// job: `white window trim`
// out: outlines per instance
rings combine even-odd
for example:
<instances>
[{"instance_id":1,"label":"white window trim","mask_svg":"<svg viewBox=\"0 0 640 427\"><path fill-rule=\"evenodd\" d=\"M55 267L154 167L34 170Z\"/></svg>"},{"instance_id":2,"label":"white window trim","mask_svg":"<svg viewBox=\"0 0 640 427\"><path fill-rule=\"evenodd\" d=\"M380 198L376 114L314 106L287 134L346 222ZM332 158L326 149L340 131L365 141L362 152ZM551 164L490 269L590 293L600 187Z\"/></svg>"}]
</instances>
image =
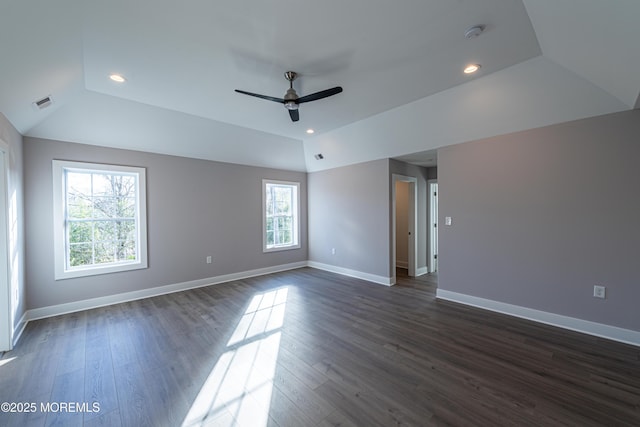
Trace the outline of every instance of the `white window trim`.
<instances>
[{"instance_id":1,"label":"white window trim","mask_svg":"<svg viewBox=\"0 0 640 427\"><path fill-rule=\"evenodd\" d=\"M300 183L298 182L276 180L266 179L262 179L262 217L263 253L297 249L301 248L300 221ZM294 232L294 244L290 245L267 248L266 217L266 188L267 184L283 185L287 185L296 187L295 205L293 208L294 214L294 224L293 228Z\"/></svg>"},{"instance_id":2,"label":"white window trim","mask_svg":"<svg viewBox=\"0 0 640 427\"><path fill-rule=\"evenodd\" d=\"M52 162L53 180L54 257L55 263L55 280L89 276L148 268L147 252L147 224L146 201L146 168L115 165L54 160ZM138 175L138 187L136 193L137 198L136 203L138 209L137 213L138 225L137 229L138 235L138 257L137 261L100 266L100 265L83 268L66 269L65 228L64 224L65 218L65 181L64 170L75 170L105 172L119 172L134 173Z\"/></svg>"}]
</instances>

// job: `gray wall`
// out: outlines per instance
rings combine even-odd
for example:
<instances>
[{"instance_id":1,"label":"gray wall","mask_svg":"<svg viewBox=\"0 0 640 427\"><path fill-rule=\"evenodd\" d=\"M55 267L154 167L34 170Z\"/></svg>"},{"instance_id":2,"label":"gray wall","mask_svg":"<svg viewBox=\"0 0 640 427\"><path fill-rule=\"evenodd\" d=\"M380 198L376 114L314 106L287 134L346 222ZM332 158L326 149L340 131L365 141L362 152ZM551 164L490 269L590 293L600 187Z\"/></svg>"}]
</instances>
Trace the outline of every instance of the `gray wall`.
<instances>
[{"instance_id":1,"label":"gray wall","mask_svg":"<svg viewBox=\"0 0 640 427\"><path fill-rule=\"evenodd\" d=\"M308 174L309 242L309 260L334 266L385 277L390 277L390 193L389 160L384 159ZM336 249L335 255L330 254L332 247Z\"/></svg>"},{"instance_id":2,"label":"gray wall","mask_svg":"<svg viewBox=\"0 0 640 427\"><path fill-rule=\"evenodd\" d=\"M27 302L30 309L121 293L307 260L307 235L306 174L202 160L30 138L24 138L26 249ZM54 275L52 203L52 159L121 164L147 168L148 247L149 269L56 281ZM297 181L301 183L301 249L267 253L262 252L262 178ZM213 264L205 264L206 255L213 256Z\"/></svg>"},{"instance_id":3,"label":"gray wall","mask_svg":"<svg viewBox=\"0 0 640 427\"><path fill-rule=\"evenodd\" d=\"M8 184L10 220L10 244L11 274L11 288L18 291L17 299L13 303L14 330L20 327L19 321L26 310L25 273L24 233L23 164L23 138L0 112L0 138L9 145L8 161L9 159ZM16 294L12 292L12 298Z\"/></svg>"},{"instance_id":4,"label":"gray wall","mask_svg":"<svg viewBox=\"0 0 640 427\"><path fill-rule=\"evenodd\" d=\"M418 244L416 269L422 268L426 268L428 264L428 259L429 219L429 209L428 186L429 173L427 168L413 165L391 159L390 161L390 179L392 179L392 174L398 174L413 177L417 179L418 195L417 224L418 225L417 234Z\"/></svg>"},{"instance_id":5,"label":"gray wall","mask_svg":"<svg viewBox=\"0 0 640 427\"><path fill-rule=\"evenodd\" d=\"M452 225L440 227L439 288L446 290L633 330L640 331L640 274L638 268L640 256L640 111L636 110L572 122L444 148L438 151L439 221L443 225L445 216L452 216ZM607 285L607 300L592 298L594 284Z\"/></svg>"},{"instance_id":6,"label":"gray wall","mask_svg":"<svg viewBox=\"0 0 640 427\"><path fill-rule=\"evenodd\" d=\"M437 179L437 167L430 167L428 168L427 169L427 179L429 180L433 180Z\"/></svg>"}]
</instances>

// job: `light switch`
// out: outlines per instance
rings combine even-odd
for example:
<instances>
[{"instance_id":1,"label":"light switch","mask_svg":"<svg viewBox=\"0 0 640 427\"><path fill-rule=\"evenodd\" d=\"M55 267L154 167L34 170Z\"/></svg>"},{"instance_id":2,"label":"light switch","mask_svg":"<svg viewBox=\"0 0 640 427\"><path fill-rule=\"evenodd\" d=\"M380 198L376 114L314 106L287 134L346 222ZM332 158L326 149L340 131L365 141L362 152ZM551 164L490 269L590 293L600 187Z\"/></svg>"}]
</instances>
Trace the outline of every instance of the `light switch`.
<instances>
[{"instance_id":1,"label":"light switch","mask_svg":"<svg viewBox=\"0 0 640 427\"><path fill-rule=\"evenodd\" d=\"M447 216L446 218L445 216L445 225L450 226L452 223L452 217Z\"/></svg>"}]
</instances>

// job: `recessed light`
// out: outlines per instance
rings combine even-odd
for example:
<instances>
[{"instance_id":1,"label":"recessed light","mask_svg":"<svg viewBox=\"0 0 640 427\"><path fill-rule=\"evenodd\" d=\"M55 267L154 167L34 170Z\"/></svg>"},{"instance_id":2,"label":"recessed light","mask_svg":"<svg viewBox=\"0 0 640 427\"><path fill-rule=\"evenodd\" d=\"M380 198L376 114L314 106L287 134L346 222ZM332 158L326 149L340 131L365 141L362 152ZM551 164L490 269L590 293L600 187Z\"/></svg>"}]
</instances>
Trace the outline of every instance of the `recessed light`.
<instances>
[{"instance_id":1,"label":"recessed light","mask_svg":"<svg viewBox=\"0 0 640 427\"><path fill-rule=\"evenodd\" d=\"M463 70L465 74L470 74L474 73L480 69L482 65L478 64L469 64Z\"/></svg>"},{"instance_id":2,"label":"recessed light","mask_svg":"<svg viewBox=\"0 0 640 427\"><path fill-rule=\"evenodd\" d=\"M119 83L123 83L127 80L122 75L114 73L115 74L112 74L108 77L113 81Z\"/></svg>"},{"instance_id":3,"label":"recessed light","mask_svg":"<svg viewBox=\"0 0 640 427\"><path fill-rule=\"evenodd\" d=\"M306 133L309 134L313 134L315 132L314 129L309 128L309 129L306 130Z\"/></svg>"}]
</instances>

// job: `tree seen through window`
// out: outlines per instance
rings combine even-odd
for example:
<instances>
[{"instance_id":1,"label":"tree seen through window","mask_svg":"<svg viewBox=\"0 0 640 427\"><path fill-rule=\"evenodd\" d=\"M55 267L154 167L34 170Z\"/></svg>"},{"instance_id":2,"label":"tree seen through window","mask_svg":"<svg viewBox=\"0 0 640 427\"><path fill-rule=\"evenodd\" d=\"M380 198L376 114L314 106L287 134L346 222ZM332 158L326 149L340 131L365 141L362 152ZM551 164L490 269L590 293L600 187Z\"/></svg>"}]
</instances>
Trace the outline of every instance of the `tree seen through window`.
<instances>
[{"instance_id":1,"label":"tree seen through window","mask_svg":"<svg viewBox=\"0 0 640 427\"><path fill-rule=\"evenodd\" d=\"M135 175L66 170L66 219L68 268L123 262L135 261L137 256L136 205L136 194L137 184Z\"/></svg>"}]
</instances>

